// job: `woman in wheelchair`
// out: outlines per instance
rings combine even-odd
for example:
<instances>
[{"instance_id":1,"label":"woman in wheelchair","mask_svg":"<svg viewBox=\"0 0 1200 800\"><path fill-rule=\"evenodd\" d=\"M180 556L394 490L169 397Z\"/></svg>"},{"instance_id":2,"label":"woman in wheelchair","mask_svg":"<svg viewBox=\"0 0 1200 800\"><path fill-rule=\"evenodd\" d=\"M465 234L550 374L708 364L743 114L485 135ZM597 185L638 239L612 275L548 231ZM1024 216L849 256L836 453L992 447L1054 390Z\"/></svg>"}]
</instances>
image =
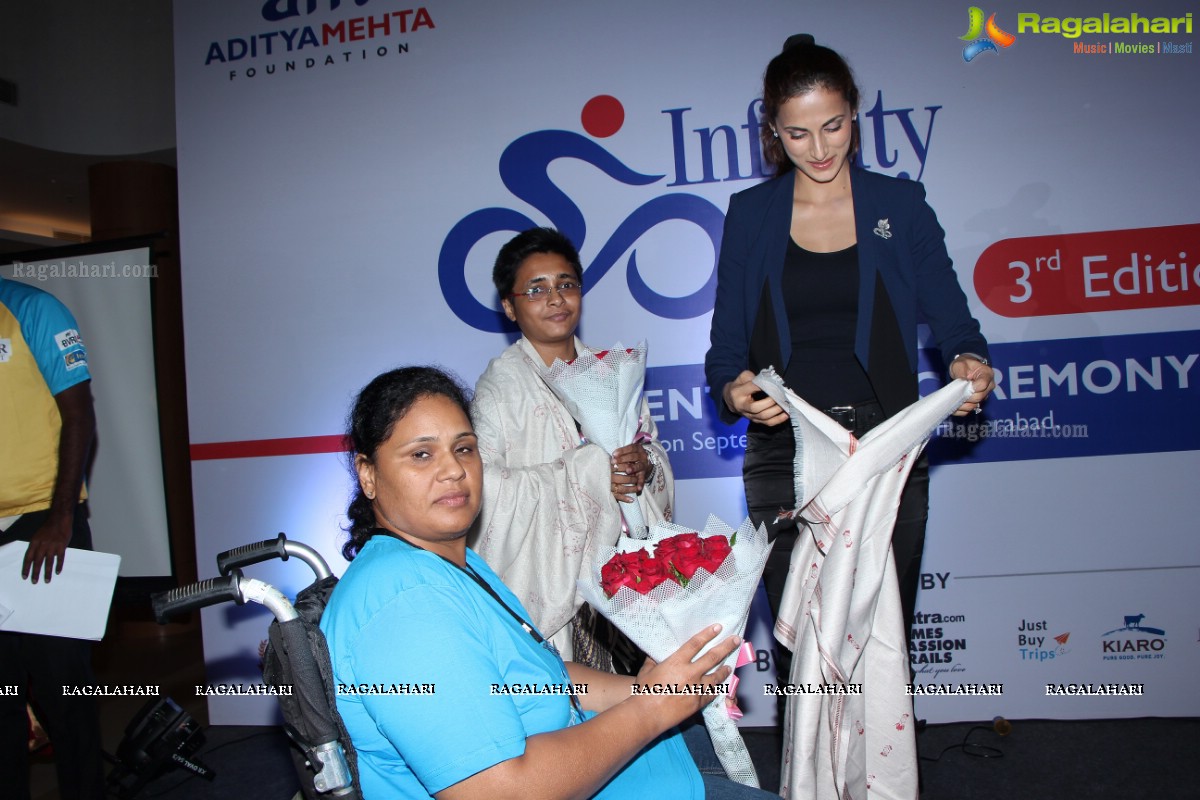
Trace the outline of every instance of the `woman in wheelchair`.
<instances>
[{"instance_id":1,"label":"woman in wheelchair","mask_svg":"<svg viewBox=\"0 0 1200 800\"><path fill-rule=\"evenodd\" d=\"M700 649L719 635L718 625L702 630L662 664L648 661L635 680L563 662L533 625L521 603L464 541L481 503L482 468L463 390L450 377L431 367L410 367L379 375L359 394L348 421L357 483L349 510L350 536L342 551L352 561L333 594L320 624L329 646L338 694L337 706L357 752L364 798L621 798L766 798L774 795L701 773L675 726L698 712L707 698L702 695L632 695L631 684L719 684L730 672L717 666L740 642L731 636L693 662Z\"/></svg>"}]
</instances>

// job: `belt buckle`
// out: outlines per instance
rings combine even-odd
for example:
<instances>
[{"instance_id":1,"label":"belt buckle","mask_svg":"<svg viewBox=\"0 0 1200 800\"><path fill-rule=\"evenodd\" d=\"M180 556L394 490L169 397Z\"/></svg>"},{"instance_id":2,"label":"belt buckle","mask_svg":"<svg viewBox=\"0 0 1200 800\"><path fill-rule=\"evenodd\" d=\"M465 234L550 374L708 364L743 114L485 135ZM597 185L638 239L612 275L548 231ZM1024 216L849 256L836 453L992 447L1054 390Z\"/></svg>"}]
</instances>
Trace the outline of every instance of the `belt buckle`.
<instances>
[{"instance_id":1,"label":"belt buckle","mask_svg":"<svg viewBox=\"0 0 1200 800\"><path fill-rule=\"evenodd\" d=\"M856 415L857 408L851 404L846 406L835 406L827 410L828 414L843 427L849 430L853 430L857 424Z\"/></svg>"}]
</instances>

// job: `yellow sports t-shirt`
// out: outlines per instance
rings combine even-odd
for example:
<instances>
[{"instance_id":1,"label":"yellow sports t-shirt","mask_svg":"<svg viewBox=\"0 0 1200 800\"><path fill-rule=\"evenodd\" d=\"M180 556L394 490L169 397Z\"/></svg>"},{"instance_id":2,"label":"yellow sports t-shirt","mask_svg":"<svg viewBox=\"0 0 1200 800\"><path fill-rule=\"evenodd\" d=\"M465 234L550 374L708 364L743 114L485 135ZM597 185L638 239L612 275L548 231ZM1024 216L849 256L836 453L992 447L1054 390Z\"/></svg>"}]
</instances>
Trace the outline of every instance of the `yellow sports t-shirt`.
<instances>
[{"instance_id":1,"label":"yellow sports t-shirt","mask_svg":"<svg viewBox=\"0 0 1200 800\"><path fill-rule=\"evenodd\" d=\"M74 318L66 307L49 293L16 281L0 278L0 517L13 516L50 507L57 475L61 418L54 397L59 393L90 378L85 350Z\"/></svg>"}]
</instances>

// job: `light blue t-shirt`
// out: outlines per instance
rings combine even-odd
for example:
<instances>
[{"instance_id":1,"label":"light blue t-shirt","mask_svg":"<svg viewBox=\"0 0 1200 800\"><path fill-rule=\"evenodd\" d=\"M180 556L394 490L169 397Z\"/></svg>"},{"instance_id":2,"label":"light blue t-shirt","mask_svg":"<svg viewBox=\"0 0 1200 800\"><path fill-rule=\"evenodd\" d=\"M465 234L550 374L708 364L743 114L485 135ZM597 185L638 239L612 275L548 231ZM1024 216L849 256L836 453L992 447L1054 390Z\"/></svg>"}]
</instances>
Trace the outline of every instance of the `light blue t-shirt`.
<instances>
[{"instance_id":1,"label":"light blue t-shirt","mask_svg":"<svg viewBox=\"0 0 1200 800\"><path fill-rule=\"evenodd\" d=\"M337 706L357 751L361 786L366 800L389 798L426 798L491 766L524 753L526 737L575 725L568 694L544 694L544 687L571 683L561 659L534 639L472 578L442 558L386 535L374 535L351 564L332 595L320 625L328 641L338 693ZM703 782L679 734L664 737L636 757L595 796L609 800L703 799ZM467 550L467 562L523 620L530 618L518 600L475 552Z\"/></svg>"},{"instance_id":2,"label":"light blue t-shirt","mask_svg":"<svg viewBox=\"0 0 1200 800\"><path fill-rule=\"evenodd\" d=\"M85 348L75 318L63 303L49 293L21 282L0 277L0 315L7 311L18 324L25 343L33 355L51 395L56 395L76 384L90 379ZM8 348L15 346L8 339L9 331L0 323L0 361L8 358Z\"/></svg>"}]
</instances>

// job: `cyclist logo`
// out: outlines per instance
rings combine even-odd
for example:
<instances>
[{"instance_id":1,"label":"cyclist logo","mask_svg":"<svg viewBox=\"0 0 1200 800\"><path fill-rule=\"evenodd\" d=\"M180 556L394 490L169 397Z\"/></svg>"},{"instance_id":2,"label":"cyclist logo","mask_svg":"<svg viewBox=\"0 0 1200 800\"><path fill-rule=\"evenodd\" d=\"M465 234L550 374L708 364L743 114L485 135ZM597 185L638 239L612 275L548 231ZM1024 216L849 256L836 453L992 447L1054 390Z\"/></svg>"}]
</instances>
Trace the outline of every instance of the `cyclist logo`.
<instances>
[{"instance_id":1,"label":"cyclist logo","mask_svg":"<svg viewBox=\"0 0 1200 800\"><path fill-rule=\"evenodd\" d=\"M656 196L632 211L614 230L590 264L584 265L584 293L596 285L627 251L626 278L633 299L652 314L669 319L687 319L702 315L713 308L716 278L715 259L720 247L724 214L708 200L688 193L673 193ZM549 165L557 159L570 158L590 164L614 180L629 186L649 186L667 177L662 174L644 174L631 169L592 138L567 130L541 130L522 135L508 145L499 158L499 174L508 191L540 212L582 251L587 233L587 223L580 208L548 175ZM439 256L438 270L440 287L449 307L463 322L485 332L510 332L516 328L492 305L482 303L471 293L466 276L466 261L473 246L491 234L508 231L516 233L539 224L521 212L507 208L491 207L474 211L457 222L445 237ZM659 224L674 220L693 223L706 233L712 244L714 257L709 276L703 286L689 295L678 297L659 294L646 283L639 271L636 249L632 249L641 236ZM596 139L611 137L621 129L626 112L617 98L602 94L589 100L582 109L581 122L585 131Z\"/></svg>"},{"instance_id":2,"label":"cyclist logo","mask_svg":"<svg viewBox=\"0 0 1200 800\"><path fill-rule=\"evenodd\" d=\"M969 29L967 33L960 37L960 40L970 42L963 48L963 60L968 63L981 53L989 51L999 53L997 47L1006 48L1012 45L1015 41L1015 36L999 28L995 21L995 13L989 16L985 26L983 11L978 7L973 6L968 9L969 17ZM981 37L986 32L986 36Z\"/></svg>"}]
</instances>

